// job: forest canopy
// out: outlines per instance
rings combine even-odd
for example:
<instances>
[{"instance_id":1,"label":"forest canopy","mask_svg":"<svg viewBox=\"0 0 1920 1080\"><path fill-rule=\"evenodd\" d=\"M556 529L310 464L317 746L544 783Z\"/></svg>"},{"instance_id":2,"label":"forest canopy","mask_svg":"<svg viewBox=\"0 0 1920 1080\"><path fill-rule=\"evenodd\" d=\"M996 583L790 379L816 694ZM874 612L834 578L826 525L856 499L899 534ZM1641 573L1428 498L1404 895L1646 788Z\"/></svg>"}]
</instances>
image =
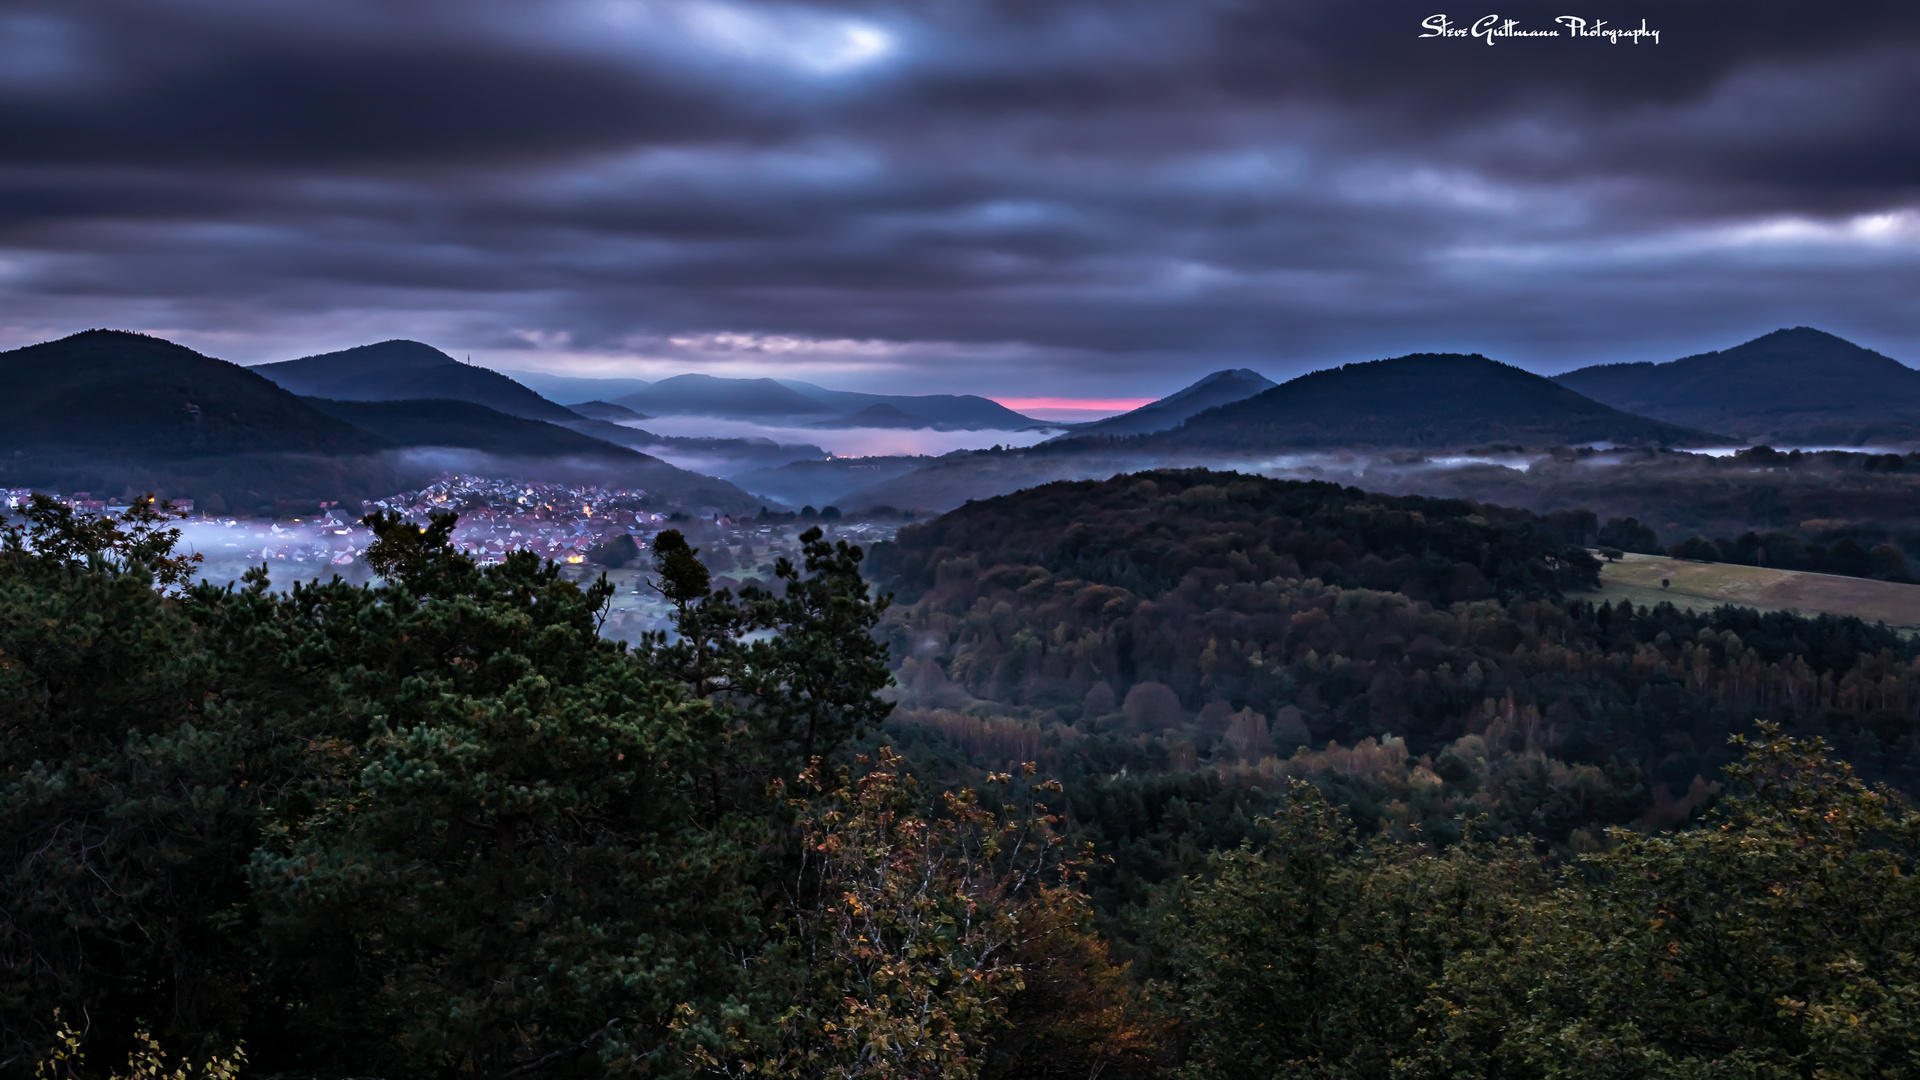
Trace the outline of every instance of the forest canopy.
<instances>
[{"instance_id":1,"label":"forest canopy","mask_svg":"<svg viewBox=\"0 0 1920 1080\"><path fill-rule=\"evenodd\" d=\"M123 521L84 518L38 499L0 545L0 1073L104 1078L145 1054L155 1076L189 1063L272 1077L1429 1077L1900 1076L1920 1065L1911 1015L1920 1001L1920 815L1861 771L1905 780L1913 757L1914 648L1897 634L1855 621L1596 605L1577 598L1589 564L1555 521L1457 502L1381 499L1332 485L1234 486L1246 478L1189 473L1121 477L1083 492L1088 515L1061 512L1056 491L971 508L912 531L874 559L902 597L875 596L864 552L812 529L770 589L717 590L697 548L670 529L645 553L676 628L628 647L597 635L608 593L522 551L484 568L450 546L451 514L420 523L374 515L376 583L196 585L161 508L142 503ZM1413 596L1359 575L1394 566Z\"/></svg>"}]
</instances>

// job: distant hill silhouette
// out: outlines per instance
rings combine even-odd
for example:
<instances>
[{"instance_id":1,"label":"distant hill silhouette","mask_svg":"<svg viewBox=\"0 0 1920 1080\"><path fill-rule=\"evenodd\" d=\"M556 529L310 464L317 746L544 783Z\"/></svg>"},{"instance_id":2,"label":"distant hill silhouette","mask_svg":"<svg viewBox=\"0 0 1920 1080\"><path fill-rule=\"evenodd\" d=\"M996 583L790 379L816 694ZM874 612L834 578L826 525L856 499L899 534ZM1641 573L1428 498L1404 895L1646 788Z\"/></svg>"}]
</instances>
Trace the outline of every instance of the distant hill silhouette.
<instances>
[{"instance_id":1,"label":"distant hill silhouette","mask_svg":"<svg viewBox=\"0 0 1920 1080\"><path fill-rule=\"evenodd\" d=\"M594 400L611 401L646 389L653 385L651 381L631 378L597 378L566 376L512 369L500 369L500 373L509 377L549 399L571 407L573 403Z\"/></svg>"},{"instance_id":2,"label":"distant hill silhouette","mask_svg":"<svg viewBox=\"0 0 1920 1080\"><path fill-rule=\"evenodd\" d=\"M1039 422L982 397L971 395L883 395L831 390L810 383L787 380L726 378L690 373L663 380L640 391L606 399L616 405L652 415L693 415L773 423L808 423L825 428L866 427L928 428L973 430L992 429L1016 430L1033 426Z\"/></svg>"},{"instance_id":3,"label":"distant hill silhouette","mask_svg":"<svg viewBox=\"0 0 1920 1080\"><path fill-rule=\"evenodd\" d=\"M742 511L758 504L732 485L557 425L510 416L475 403L453 400L346 402L298 397L251 369L209 357L163 339L121 331L97 330L0 354L0 485L124 498L146 493L196 500L199 509L217 513L283 513L309 510L320 500L379 498L416 485L447 466L641 487L669 502ZM417 450L423 447L452 447L485 455L485 460L443 460Z\"/></svg>"},{"instance_id":4,"label":"distant hill silhouette","mask_svg":"<svg viewBox=\"0 0 1920 1080\"><path fill-rule=\"evenodd\" d=\"M1132 411L1073 428L1070 436L1094 434L1117 435L1144 434L1174 428L1191 416L1210 408L1247 398L1273 387L1275 383L1254 371L1245 368L1216 371L1172 394Z\"/></svg>"},{"instance_id":5,"label":"distant hill silhouette","mask_svg":"<svg viewBox=\"0 0 1920 1080\"><path fill-rule=\"evenodd\" d=\"M1421 448L1430 449L1512 444L1536 447L1609 441L1620 444L1707 445L1720 440L1704 432L1623 412L1592 400L1540 376L1475 354L1415 354L1313 372L1245 399L1199 412L1173 430L1126 440L1130 448L1155 453L1190 451L1232 452L1335 447Z\"/></svg>"},{"instance_id":6,"label":"distant hill silhouette","mask_svg":"<svg viewBox=\"0 0 1920 1080\"><path fill-rule=\"evenodd\" d=\"M399 481L390 467L370 457L392 447L390 441L321 412L253 371L158 338L124 331L94 330L0 354L0 485L91 491L109 498L149 493L195 499L205 507L255 511L289 500L376 496L396 490Z\"/></svg>"},{"instance_id":7,"label":"distant hill silhouette","mask_svg":"<svg viewBox=\"0 0 1920 1080\"><path fill-rule=\"evenodd\" d=\"M575 414L500 373L462 363L435 348L416 341L394 340L252 368L255 372L300 395L338 400L375 401L437 398L473 402L512 416L555 422L572 418Z\"/></svg>"},{"instance_id":8,"label":"distant hill silhouette","mask_svg":"<svg viewBox=\"0 0 1920 1080\"><path fill-rule=\"evenodd\" d=\"M818 416L829 411L818 402L771 379L730 379L698 374L687 374L663 380L642 391L615 399L613 403L654 415L696 415L755 420Z\"/></svg>"},{"instance_id":9,"label":"distant hill silhouette","mask_svg":"<svg viewBox=\"0 0 1920 1080\"><path fill-rule=\"evenodd\" d=\"M504 461L538 462L537 470L543 478L566 478L641 487L667 500L696 506L711 505L732 511L749 508L752 499L727 481L681 469L650 455L554 424L513 417L474 403L443 399L399 401L341 401L306 398L313 407L404 447L440 447L474 450ZM605 422L575 420L583 425Z\"/></svg>"},{"instance_id":10,"label":"distant hill silhouette","mask_svg":"<svg viewBox=\"0 0 1920 1080\"><path fill-rule=\"evenodd\" d=\"M253 452L374 452L390 444L312 408L294 395L253 371L158 338L124 331L91 330L54 341L0 353L0 444L9 447L69 447L92 453L131 453L175 458Z\"/></svg>"},{"instance_id":11,"label":"distant hill silhouette","mask_svg":"<svg viewBox=\"0 0 1920 1080\"><path fill-rule=\"evenodd\" d=\"M568 405L569 409L579 416L600 421L638 421L652 418L647 415L622 406L603 401L594 400Z\"/></svg>"},{"instance_id":12,"label":"distant hill silhouette","mask_svg":"<svg viewBox=\"0 0 1920 1080\"><path fill-rule=\"evenodd\" d=\"M927 421L910 415L894 405L886 403L876 403L844 417L816 423L810 426L823 429L890 428L915 429L928 426Z\"/></svg>"},{"instance_id":13,"label":"distant hill silhouette","mask_svg":"<svg viewBox=\"0 0 1920 1080\"><path fill-rule=\"evenodd\" d=\"M781 384L821 403L827 411L853 413L875 406L889 406L920 423L910 425L849 423L844 426L911 426L966 430L1017 430L1034 426L1039 422L986 398L975 395L885 395L830 390L810 383L780 379Z\"/></svg>"},{"instance_id":14,"label":"distant hill silhouette","mask_svg":"<svg viewBox=\"0 0 1920 1080\"><path fill-rule=\"evenodd\" d=\"M1811 327L1781 329L1730 349L1696 355L1664 363L1642 362L1591 366L1555 377L1555 382L1617 408L1682 425L1729 433L1750 442L1852 445L1920 441L1920 372L1878 353Z\"/></svg>"}]
</instances>

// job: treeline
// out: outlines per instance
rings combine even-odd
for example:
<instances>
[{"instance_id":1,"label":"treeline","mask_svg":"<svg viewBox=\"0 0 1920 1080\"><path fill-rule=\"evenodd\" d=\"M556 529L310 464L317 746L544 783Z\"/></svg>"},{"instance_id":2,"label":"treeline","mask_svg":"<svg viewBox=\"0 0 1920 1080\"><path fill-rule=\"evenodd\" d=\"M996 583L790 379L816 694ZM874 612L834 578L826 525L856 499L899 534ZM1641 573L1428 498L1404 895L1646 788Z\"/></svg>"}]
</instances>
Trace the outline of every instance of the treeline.
<instances>
[{"instance_id":1,"label":"treeline","mask_svg":"<svg viewBox=\"0 0 1920 1080\"><path fill-rule=\"evenodd\" d=\"M1787 531L1770 531L1764 534L1749 531L1736 538L1709 539L1698 535L1668 546L1663 553L1682 559L1807 571L1911 584L1915 580L1905 551L1900 545L1886 540L1867 548L1851 536L1841 535L1830 544L1811 543Z\"/></svg>"},{"instance_id":2,"label":"treeline","mask_svg":"<svg viewBox=\"0 0 1920 1080\"><path fill-rule=\"evenodd\" d=\"M1336 586L1391 589L1417 599L1543 598L1598 585L1599 562L1547 521L1531 513L1460 500L1382 496L1326 482L1281 481L1241 474L1188 469L1152 471L1105 481L1058 482L977 503L900 533L895 544L876 546L872 573L910 600L954 577L976 576L996 568L1034 566L1064 579L1097 581L1148 597L1171 589L1197 570L1249 580L1311 576Z\"/></svg>"},{"instance_id":3,"label":"treeline","mask_svg":"<svg viewBox=\"0 0 1920 1080\"><path fill-rule=\"evenodd\" d=\"M1432 801L1465 792L1473 743L1551 789L1559 764L1537 751L1528 701L1479 695L1482 730L1430 761L1394 735L1308 750L1306 779L1253 760L1251 708L1232 713L1222 738L1235 768L1169 770L1172 743L987 710L888 715L886 653L858 549L803 534L803 565L778 564L781 593L716 591L696 549L672 529L656 538L652 580L674 608L676 633L627 648L596 636L608 586L578 587L525 551L483 569L449 546L451 514L422 527L374 516L376 585L197 587L166 523L143 504L122 522L81 518L40 499L0 546L0 1074L15 1076L138 1076L431 1077L1145 1078L1150 1077L1883 1077L1909 1073L1920 1046L1911 1017L1920 993L1920 815L1809 745L1769 728L1664 830L1593 830L1560 849L1500 837L1491 799L1459 798L1447 818L1353 819L1338 806L1379 790ZM1742 679L1781 663L1833 698L1899 689L1846 682L1848 650L1875 648L1904 665L1882 632L1853 623L1758 619L1681 642L1679 615L1576 605L1564 625L1624 641L1654 635L1635 660L1685 651L1688 679ZM1458 650L1546 648L1546 599L1460 601ZM1306 621L1435 610L1398 596L1296 581ZM941 746L1010 762L947 785L917 764ZM1073 836L1153 819L1174 843L1135 837L1092 859ZM1120 718L1149 723L1173 690L1155 682ZM1106 780L1050 778L1034 761L1077 759ZM1095 918L1095 899L1128 887L1124 917Z\"/></svg>"},{"instance_id":4,"label":"treeline","mask_svg":"<svg viewBox=\"0 0 1920 1080\"><path fill-rule=\"evenodd\" d=\"M376 586L320 583L273 593L262 569L237 588L190 584L194 561L171 552L176 533L145 503L121 521L81 518L42 497L0 540L0 1074L103 1077L157 1040L162 1058L141 1075L170 1075L183 1058L270 1076L362 1077L981 1075L1027 1075L1035 1063L1079 1071L1138 1054L1115 1010L1131 993L1085 929L1073 862L1038 791L1017 806L917 788L891 755L856 763L843 750L886 716L886 671L858 551L805 533L803 566L780 560L781 592L714 593L694 550L671 530L656 540L656 579L678 611L679 635L629 648L597 637L610 585L578 587L527 551L484 569L448 545L452 514L421 528L374 515Z\"/></svg>"},{"instance_id":5,"label":"treeline","mask_svg":"<svg viewBox=\"0 0 1920 1080\"><path fill-rule=\"evenodd\" d=\"M1570 524L1581 514L1591 523L1577 542L1632 552L1901 581L1913 578L1912 558L1920 554L1920 454L1879 454L1853 451L1783 452L1762 445L1721 458L1670 451L1560 450L1533 460L1525 471L1485 465L1385 475L1380 483L1436 493L1461 490L1491 501L1546 509Z\"/></svg>"},{"instance_id":6,"label":"treeline","mask_svg":"<svg viewBox=\"0 0 1920 1080\"><path fill-rule=\"evenodd\" d=\"M1185 471L1042 488L972 505L900 536L896 551L876 553L902 594L881 627L895 647L902 713L887 725L890 737L946 776L970 776L1030 756L1069 781L1075 822L1115 861L1096 875L1105 909L1145 902L1153 887L1189 871L1204 852L1236 843L1290 777L1309 778L1354 814L1365 832L1445 843L1460 836L1462 814L1484 814L1488 835L1531 836L1569 853L1596 848L1608 825L1674 825L1706 806L1730 754L1728 736L1769 720L1802 737L1824 736L1867 773L1920 791L1920 672L1913 640L1855 619L1720 609L1709 613L1553 598L1563 581L1586 568L1540 518L1430 500L1419 514L1435 533L1472 536L1484 593L1505 592L1508 599L1428 600L1305 576L1314 571L1345 582L1399 559L1443 582L1460 580L1458 565L1408 542L1418 528L1402 505L1334 487Z\"/></svg>"},{"instance_id":7,"label":"treeline","mask_svg":"<svg viewBox=\"0 0 1920 1080\"><path fill-rule=\"evenodd\" d=\"M1728 770L1729 794L1701 827L1668 834L1611 832L1608 849L1556 868L1522 845L1474 840L1437 855L1418 844L1355 841L1348 822L1308 785L1294 784L1280 813L1262 822L1258 843L1210 859L1206 874L1176 889L1152 935L1166 999L1183 1022L1185 1077L1441 1078L1889 1077L1910 1075L1920 1057L1920 1034L1911 1022L1919 988L1920 815L1885 791L1869 789L1816 751L1768 731Z\"/></svg>"}]
</instances>

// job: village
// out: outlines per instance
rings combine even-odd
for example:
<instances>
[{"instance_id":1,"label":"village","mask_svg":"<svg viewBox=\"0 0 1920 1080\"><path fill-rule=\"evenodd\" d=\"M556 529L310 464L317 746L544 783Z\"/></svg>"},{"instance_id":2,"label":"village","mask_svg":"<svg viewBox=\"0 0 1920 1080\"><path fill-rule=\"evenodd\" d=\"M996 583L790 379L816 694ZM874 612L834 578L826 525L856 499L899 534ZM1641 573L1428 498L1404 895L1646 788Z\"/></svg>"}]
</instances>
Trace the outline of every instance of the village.
<instances>
[{"instance_id":1,"label":"village","mask_svg":"<svg viewBox=\"0 0 1920 1080\"><path fill-rule=\"evenodd\" d=\"M625 640L643 631L668 629L668 608L649 584L651 539L665 528L678 529L694 543L715 578L715 589L773 584L773 566L782 555L799 561L797 536L815 523L834 538L867 546L893 537L898 521L849 521L834 507L731 518L708 507L697 514L651 510L647 491L447 475L424 487L348 508L338 502L319 503L313 516L280 521L194 514L192 500L172 500L171 507L182 514L180 551L201 555L200 576L218 586L239 581L248 570L266 565L274 589L335 576L359 584L374 579L363 555L375 536L361 519L375 512L392 513L423 526L433 514L453 512L459 515L451 541L482 565L499 563L512 551L526 550L558 564L566 578L584 584L604 573L618 589L602 629L604 636ZM119 517L128 506L83 492L40 492L79 512ZM15 511L35 492L30 489L7 489L6 506Z\"/></svg>"}]
</instances>

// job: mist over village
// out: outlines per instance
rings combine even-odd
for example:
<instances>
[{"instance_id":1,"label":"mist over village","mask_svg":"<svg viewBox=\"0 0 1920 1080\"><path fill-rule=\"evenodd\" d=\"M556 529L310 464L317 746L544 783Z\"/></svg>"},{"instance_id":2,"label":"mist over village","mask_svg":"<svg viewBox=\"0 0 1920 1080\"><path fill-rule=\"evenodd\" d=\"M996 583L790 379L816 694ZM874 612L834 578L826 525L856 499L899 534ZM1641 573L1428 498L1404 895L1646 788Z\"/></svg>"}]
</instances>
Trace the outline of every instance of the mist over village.
<instances>
[{"instance_id":1,"label":"mist over village","mask_svg":"<svg viewBox=\"0 0 1920 1080\"><path fill-rule=\"evenodd\" d=\"M346 0L328 5L12 0L0 7L0 1080L1200 1080L1884 1080L1920 1067L1920 7L1877 0L1817 9L1803 0L1499 12L1319 0L1207 3L765 0Z\"/></svg>"}]
</instances>

